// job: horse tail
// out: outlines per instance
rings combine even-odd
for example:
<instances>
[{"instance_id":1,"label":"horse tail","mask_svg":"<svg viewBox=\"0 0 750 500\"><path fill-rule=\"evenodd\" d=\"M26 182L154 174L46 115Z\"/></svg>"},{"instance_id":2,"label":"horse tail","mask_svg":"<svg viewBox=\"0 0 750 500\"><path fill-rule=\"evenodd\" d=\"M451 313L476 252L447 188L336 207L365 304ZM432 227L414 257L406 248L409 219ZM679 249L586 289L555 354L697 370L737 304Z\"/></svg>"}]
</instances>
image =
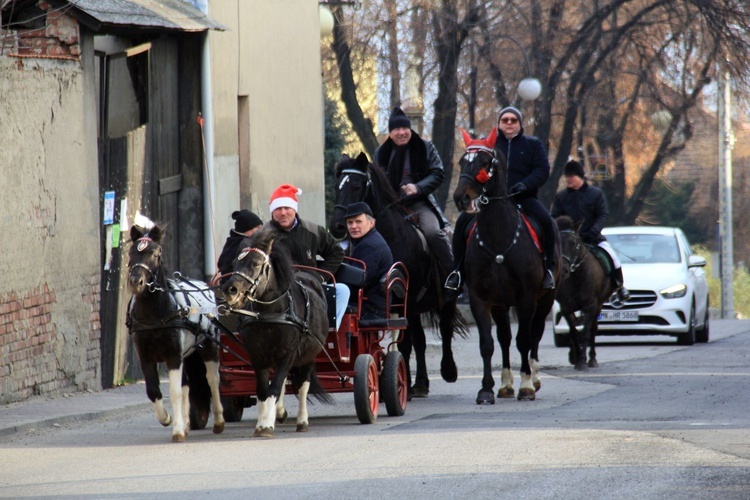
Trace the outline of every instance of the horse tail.
<instances>
[{"instance_id":1,"label":"horse tail","mask_svg":"<svg viewBox=\"0 0 750 500\"><path fill-rule=\"evenodd\" d=\"M335 402L331 395L327 393L318 378L314 369L314 368L310 371L309 380L310 385L308 395L312 395L317 401L327 404L335 404ZM308 379L305 375L306 370L294 368L289 372L293 386L298 388Z\"/></svg>"}]
</instances>

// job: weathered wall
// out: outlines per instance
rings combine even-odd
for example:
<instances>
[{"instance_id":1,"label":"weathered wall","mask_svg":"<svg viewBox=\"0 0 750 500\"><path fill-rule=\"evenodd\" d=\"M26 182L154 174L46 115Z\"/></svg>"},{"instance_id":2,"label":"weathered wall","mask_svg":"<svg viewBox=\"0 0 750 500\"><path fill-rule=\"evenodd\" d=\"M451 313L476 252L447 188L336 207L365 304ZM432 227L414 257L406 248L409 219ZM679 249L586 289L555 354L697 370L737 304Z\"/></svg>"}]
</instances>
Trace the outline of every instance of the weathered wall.
<instances>
[{"instance_id":1,"label":"weathered wall","mask_svg":"<svg viewBox=\"0 0 750 500\"><path fill-rule=\"evenodd\" d=\"M304 190L300 200L300 217L325 224L325 201L323 166L323 94L320 57L320 36L318 3L313 1L285 0L211 0L209 14L215 19L228 27L227 31L210 33L215 136L216 140L215 161L217 204L215 211L216 244L220 250L232 222L230 214L239 207L240 195L247 201L243 207L257 211L265 221L269 220L268 203L272 191L280 184L291 183ZM240 186L239 163L242 156L247 155L249 170ZM242 97L246 100L247 109L242 119ZM244 138L248 142L246 151L239 150Z\"/></svg>"},{"instance_id":2,"label":"weathered wall","mask_svg":"<svg viewBox=\"0 0 750 500\"><path fill-rule=\"evenodd\" d=\"M35 394L58 394L71 391L100 388L99 259L99 217L96 122L93 79L85 77L84 70L76 54L57 54L71 59L42 59L10 57L8 47L0 58L0 129L4 135L0 152L0 168L3 187L0 191L0 225L3 229L3 250L0 254L0 402L19 400ZM92 50L91 44L68 39L71 35L67 25L65 45L84 51Z\"/></svg>"}]
</instances>

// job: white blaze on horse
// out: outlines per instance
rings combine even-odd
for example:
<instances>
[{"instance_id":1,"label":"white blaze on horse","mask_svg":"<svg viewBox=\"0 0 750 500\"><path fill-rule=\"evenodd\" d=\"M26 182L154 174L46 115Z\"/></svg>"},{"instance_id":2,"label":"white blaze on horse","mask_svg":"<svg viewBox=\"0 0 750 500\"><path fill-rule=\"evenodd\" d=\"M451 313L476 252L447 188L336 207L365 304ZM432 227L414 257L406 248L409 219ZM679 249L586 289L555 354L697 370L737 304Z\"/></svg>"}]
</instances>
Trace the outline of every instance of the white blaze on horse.
<instances>
[{"instance_id":1,"label":"white blaze on horse","mask_svg":"<svg viewBox=\"0 0 750 500\"><path fill-rule=\"evenodd\" d=\"M218 335L208 316L216 307L213 295L203 281L167 279L162 259L162 229L154 225L148 230L133 226L130 231L132 244L129 253L127 286L133 295L128 308L127 322L144 375L148 398L153 402L157 419L164 426L173 425L172 442L184 442L191 424L193 429L205 426L208 418L209 396L201 390L207 381L210 391L211 409L213 413L213 432L218 434L224 431L224 420L219 391L219 357L217 345ZM169 376L169 393L174 419L164 406L159 384L158 363L166 364ZM205 376L193 366L205 363Z\"/></svg>"}]
</instances>

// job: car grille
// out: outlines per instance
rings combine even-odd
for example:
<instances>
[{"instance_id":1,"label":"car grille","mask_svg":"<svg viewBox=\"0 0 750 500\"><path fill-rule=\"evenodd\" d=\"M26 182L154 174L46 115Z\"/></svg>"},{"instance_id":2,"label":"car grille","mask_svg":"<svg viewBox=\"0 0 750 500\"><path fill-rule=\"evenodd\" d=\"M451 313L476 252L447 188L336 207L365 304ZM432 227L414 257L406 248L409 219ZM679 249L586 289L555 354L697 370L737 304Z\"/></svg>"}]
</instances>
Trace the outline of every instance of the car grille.
<instances>
[{"instance_id":1,"label":"car grille","mask_svg":"<svg viewBox=\"0 0 750 500\"><path fill-rule=\"evenodd\" d=\"M605 302L603 306L603 310L627 310L647 308L653 305L656 301L657 296L655 292L648 290L630 290L630 297L621 308L614 308L609 301Z\"/></svg>"}]
</instances>

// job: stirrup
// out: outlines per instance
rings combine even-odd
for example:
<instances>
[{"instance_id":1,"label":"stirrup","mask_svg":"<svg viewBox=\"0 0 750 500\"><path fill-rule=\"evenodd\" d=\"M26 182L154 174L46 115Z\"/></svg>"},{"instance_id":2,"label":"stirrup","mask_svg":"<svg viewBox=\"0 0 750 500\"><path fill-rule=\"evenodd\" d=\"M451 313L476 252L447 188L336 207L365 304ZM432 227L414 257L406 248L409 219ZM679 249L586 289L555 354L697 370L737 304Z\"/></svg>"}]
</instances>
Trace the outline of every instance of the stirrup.
<instances>
[{"instance_id":1,"label":"stirrup","mask_svg":"<svg viewBox=\"0 0 750 500\"><path fill-rule=\"evenodd\" d=\"M456 291L461 288L461 276L459 271L455 270L450 272L445 281L444 285L444 289L449 290ZM455 285L451 280L455 278Z\"/></svg>"},{"instance_id":2,"label":"stirrup","mask_svg":"<svg viewBox=\"0 0 750 500\"><path fill-rule=\"evenodd\" d=\"M616 291L617 298L622 302L626 302L630 297L630 293L628 289L623 286L620 286Z\"/></svg>"},{"instance_id":3,"label":"stirrup","mask_svg":"<svg viewBox=\"0 0 750 500\"><path fill-rule=\"evenodd\" d=\"M556 284L555 283L554 275L550 269L546 269L542 284L542 288L545 289L551 289L549 290L555 289ZM551 282L551 286L545 286L545 282L547 282L547 278L549 275L549 279Z\"/></svg>"}]
</instances>

